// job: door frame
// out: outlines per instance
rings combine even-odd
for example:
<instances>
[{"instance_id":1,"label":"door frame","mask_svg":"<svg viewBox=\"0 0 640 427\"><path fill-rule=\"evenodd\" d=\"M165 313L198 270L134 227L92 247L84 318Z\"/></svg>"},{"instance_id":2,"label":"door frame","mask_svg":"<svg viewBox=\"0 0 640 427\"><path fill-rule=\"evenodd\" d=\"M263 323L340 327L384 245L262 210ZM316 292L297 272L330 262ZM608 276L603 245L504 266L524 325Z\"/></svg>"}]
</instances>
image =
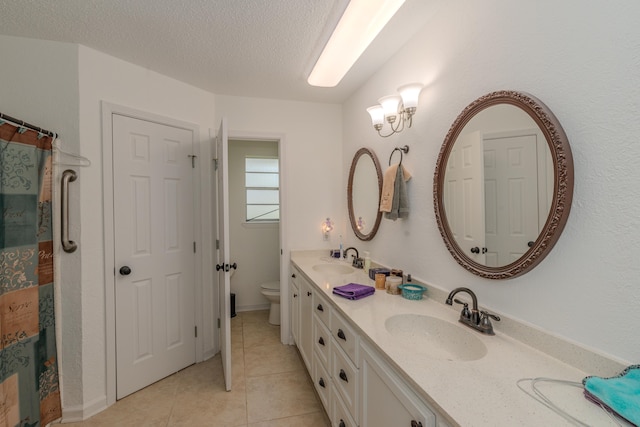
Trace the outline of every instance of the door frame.
<instances>
[{"instance_id":1,"label":"door frame","mask_svg":"<svg viewBox=\"0 0 640 427\"><path fill-rule=\"evenodd\" d=\"M286 176L286 138L284 133L239 131L228 129L228 140L235 140L270 141L278 141L279 175L280 217L279 232L279 242L281 251L280 262L280 286L281 302L280 306L281 316L281 323L280 327L281 339L281 344L290 344L290 324L288 299L289 285L288 279L289 275L289 268L290 252L288 234L284 225L288 219L287 190L286 185L287 181Z\"/></svg>"},{"instance_id":2,"label":"door frame","mask_svg":"<svg viewBox=\"0 0 640 427\"><path fill-rule=\"evenodd\" d=\"M101 100L102 130L102 164L104 228L103 233L104 251L105 315L106 351L106 381L107 407L116 402L116 338L115 315L115 246L113 241L114 231L113 147L112 116L116 114L151 122L189 130L193 132L193 151L200 168L202 167L200 152L200 136L199 125L107 102ZM197 302L202 301L203 291L203 259L206 255L202 237L201 190L201 178L199 168L193 168L194 196L194 231L197 250L195 260L195 323L199 331L204 331L203 325L203 306ZM203 333L199 333L196 338L196 362L203 361Z\"/></svg>"}]
</instances>

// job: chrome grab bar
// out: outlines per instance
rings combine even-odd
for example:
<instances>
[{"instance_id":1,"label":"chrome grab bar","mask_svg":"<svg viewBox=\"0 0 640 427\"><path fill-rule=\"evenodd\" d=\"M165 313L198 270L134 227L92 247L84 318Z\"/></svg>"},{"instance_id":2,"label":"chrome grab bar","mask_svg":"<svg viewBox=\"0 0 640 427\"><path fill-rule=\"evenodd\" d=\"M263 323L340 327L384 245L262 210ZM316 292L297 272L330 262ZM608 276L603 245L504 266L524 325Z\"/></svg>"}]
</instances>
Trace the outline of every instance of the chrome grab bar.
<instances>
[{"instance_id":1,"label":"chrome grab bar","mask_svg":"<svg viewBox=\"0 0 640 427\"><path fill-rule=\"evenodd\" d=\"M64 252L71 253L77 249L77 244L73 241L69 240L69 200L68 191L69 183L75 181L77 178L77 173L73 170L69 169L64 171L62 175L61 204L61 241Z\"/></svg>"}]
</instances>

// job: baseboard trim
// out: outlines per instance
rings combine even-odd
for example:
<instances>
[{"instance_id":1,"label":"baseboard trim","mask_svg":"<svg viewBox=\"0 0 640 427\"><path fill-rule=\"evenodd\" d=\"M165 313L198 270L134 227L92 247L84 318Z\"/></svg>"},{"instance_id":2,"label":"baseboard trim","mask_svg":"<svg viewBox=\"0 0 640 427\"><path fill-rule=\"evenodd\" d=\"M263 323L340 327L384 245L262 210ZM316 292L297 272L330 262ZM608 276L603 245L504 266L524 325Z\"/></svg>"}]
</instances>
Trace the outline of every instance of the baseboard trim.
<instances>
[{"instance_id":1,"label":"baseboard trim","mask_svg":"<svg viewBox=\"0 0 640 427\"><path fill-rule=\"evenodd\" d=\"M237 312L254 311L263 310L267 310L270 308L270 304L266 303L268 304L262 304L245 306L237 307L236 310Z\"/></svg>"},{"instance_id":2,"label":"baseboard trim","mask_svg":"<svg viewBox=\"0 0 640 427\"><path fill-rule=\"evenodd\" d=\"M66 423L81 422L102 411L108 407L106 395L95 399L85 405L77 405L69 407L62 407L62 418L60 422L62 424Z\"/></svg>"}]
</instances>

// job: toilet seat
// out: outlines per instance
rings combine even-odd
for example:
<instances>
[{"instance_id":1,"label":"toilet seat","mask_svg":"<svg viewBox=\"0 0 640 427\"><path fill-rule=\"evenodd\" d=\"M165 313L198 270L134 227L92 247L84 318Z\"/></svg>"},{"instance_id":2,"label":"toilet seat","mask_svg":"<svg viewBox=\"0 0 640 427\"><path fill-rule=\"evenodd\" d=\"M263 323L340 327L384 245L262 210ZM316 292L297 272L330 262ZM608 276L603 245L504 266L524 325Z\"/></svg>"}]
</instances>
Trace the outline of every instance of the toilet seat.
<instances>
[{"instance_id":1,"label":"toilet seat","mask_svg":"<svg viewBox=\"0 0 640 427\"><path fill-rule=\"evenodd\" d=\"M270 282L266 282L261 284L261 287L263 290L278 291L280 290L280 282L278 281L272 281Z\"/></svg>"}]
</instances>

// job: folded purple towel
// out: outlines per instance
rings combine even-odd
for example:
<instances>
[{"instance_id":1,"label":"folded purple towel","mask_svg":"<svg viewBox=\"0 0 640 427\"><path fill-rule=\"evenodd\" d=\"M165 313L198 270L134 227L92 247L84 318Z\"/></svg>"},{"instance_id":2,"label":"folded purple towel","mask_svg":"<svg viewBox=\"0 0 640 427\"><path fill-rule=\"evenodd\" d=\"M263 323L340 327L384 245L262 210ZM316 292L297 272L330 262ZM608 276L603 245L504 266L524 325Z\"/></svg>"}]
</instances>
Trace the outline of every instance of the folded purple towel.
<instances>
[{"instance_id":1,"label":"folded purple towel","mask_svg":"<svg viewBox=\"0 0 640 427\"><path fill-rule=\"evenodd\" d=\"M353 283L341 286L335 287L334 286L333 293L348 299L355 300L371 295L375 292L375 287L369 286Z\"/></svg>"}]
</instances>

